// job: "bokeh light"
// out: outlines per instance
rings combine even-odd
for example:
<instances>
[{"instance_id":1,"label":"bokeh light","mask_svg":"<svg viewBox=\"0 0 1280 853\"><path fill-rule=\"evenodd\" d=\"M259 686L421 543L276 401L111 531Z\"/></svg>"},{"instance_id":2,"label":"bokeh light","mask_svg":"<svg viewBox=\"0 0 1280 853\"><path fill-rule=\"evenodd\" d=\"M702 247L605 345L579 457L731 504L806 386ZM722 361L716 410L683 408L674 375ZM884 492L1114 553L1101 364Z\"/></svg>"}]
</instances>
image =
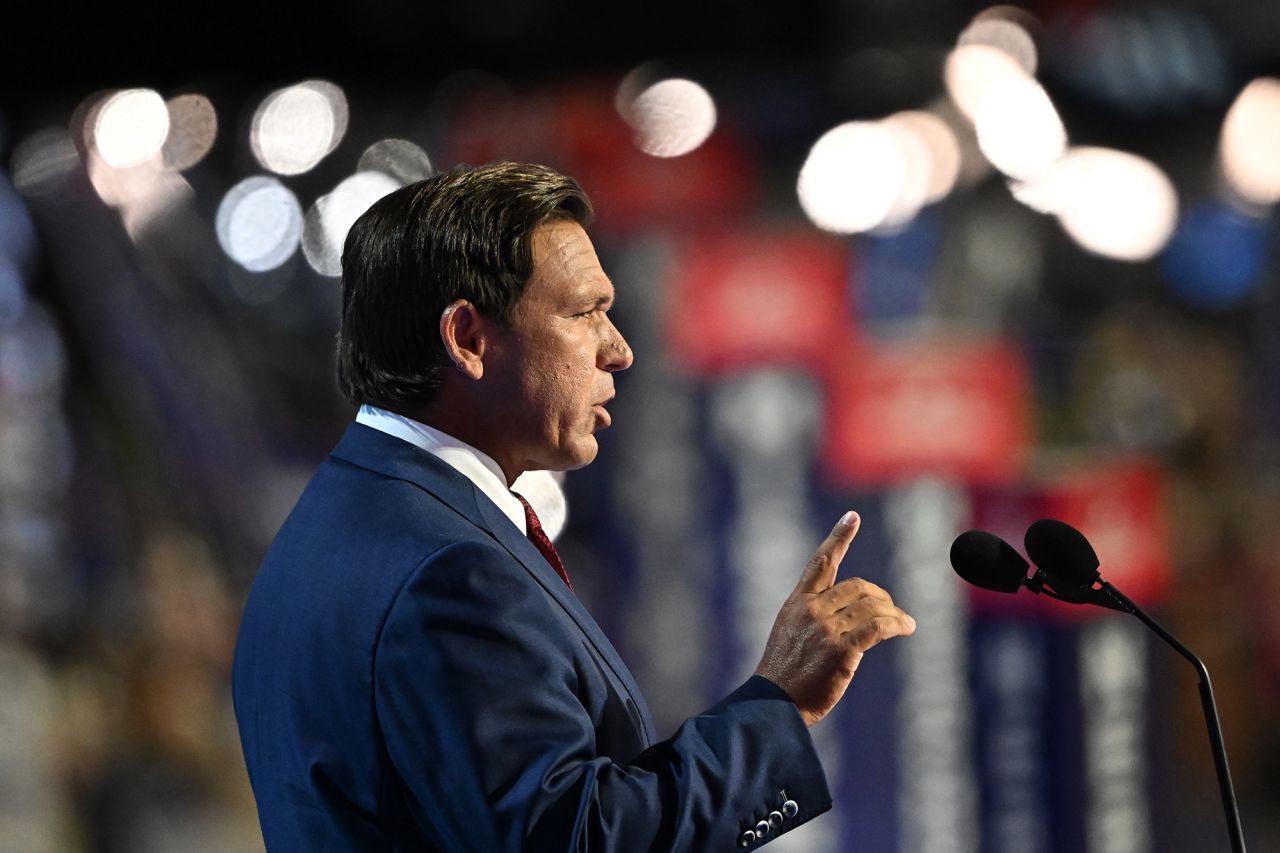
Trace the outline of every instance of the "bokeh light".
<instances>
[{"instance_id":1,"label":"bokeh light","mask_svg":"<svg viewBox=\"0 0 1280 853\"><path fill-rule=\"evenodd\" d=\"M341 89L328 81L313 80L280 89L267 96L254 114L250 134L250 143L254 156L263 167L278 174L287 175L301 174L313 168L339 145L346 131L348 114L347 101Z\"/></svg>"},{"instance_id":2,"label":"bokeh light","mask_svg":"<svg viewBox=\"0 0 1280 853\"><path fill-rule=\"evenodd\" d=\"M1161 267L1171 289L1189 303L1201 308L1218 310L1236 305L1256 289L1266 268L1271 226L1266 219L1244 214L1224 203L1205 203L1188 210L1161 258Z\"/></svg>"},{"instance_id":3,"label":"bokeh light","mask_svg":"<svg viewBox=\"0 0 1280 853\"><path fill-rule=\"evenodd\" d=\"M315 271L325 276L339 276L341 272L341 256L347 234L354 223L374 202L403 185L400 181L384 173L376 171L360 171L341 182L333 191L317 200L305 217L302 240L304 256Z\"/></svg>"},{"instance_id":4,"label":"bokeh light","mask_svg":"<svg viewBox=\"0 0 1280 853\"><path fill-rule=\"evenodd\" d=\"M636 96L624 113L635 132L636 145L644 152L657 157L676 157L689 153L702 145L715 128L717 116L715 104L710 94L699 84L688 79L673 78L654 83Z\"/></svg>"},{"instance_id":5,"label":"bokeh light","mask_svg":"<svg viewBox=\"0 0 1280 853\"><path fill-rule=\"evenodd\" d=\"M1222 128L1220 147L1220 159L1223 176L1231 189L1247 202L1258 205L1270 205L1280 201L1280 78L1258 78L1248 84L1229 109Z\"/></svg>"},{"instance_id":6,"label":"bokeh light","mask_svg":"<svg viewBox=\"0 0 1280 853\"><path fill-rule=\"evenodd\" d=\"M922 110L909 110L893 114L884 120L885 124L895 131L904 131L913 135L923 144L928 159L917 166L926 172L923 200L924 204L935 202L945 197L955 186L961 167L961 146L956 134L944 119L934 113Z\"/></svg>"},{"instance_id":7,"label":"bokeh light","mask_svg":"<svg viewBox=\"0 0 1280 853\"><path fill-rule=\"evenodd\" d=\"M97 110L92 129L94 147L107 165L116 168L126 168L144 162L159 153L169 133L170 119L168 108L159 94L151 89L131 89L118 92L110 96Z\"/></svg>"},{"instance_id":8,"label":"bokeh light","mask_svg":"<svg viewBox=\"0 0 1280 853\"><path fill-rule=\"evenodd\" d=\"M1024 68L1007 53L1000 49L984 44L965 44L957 47L949 53L944 66L944 80L949 94L959 110L972 121L980 108L989 89L999 81L1009 78L1025 79L1029 76Z\"/></svg>"},{"instance_id":9,"label":"bokeh light","mask_svg":"<svg viewBox=\"0 0 1280 853\"><path fill-rule=\"evenodd\" d=\"M433 170L429 157L421 147L410 141L402 139L384 139L373 144L364 151L358 162L357 171L378 171L390 176L404 184L412 183L429 177Z\"/></svg>"},{"instance_id":10,"label":"bokeh light","mask_svg":"<svg viewBox=\"0 0 1280 853\"><path fill-rule=\"evenodd\" d=\"M646 62L629 71L619 83L614 96L614 106L617 112L628 124L632 124L632 107L638 96L658 81L667 78L658 62Z\"/></svg>"},{"instance_id":11,"label":"bokeh light","mask_svg":"<svg viewBox=\"0 0 1280 853\"><path fill-rule=\"evenodd\" d=\"M1009 75L993 79L987 87L974 116L974 125L980 150L995 167L1008 176L1021 179L1030 178L1046 169L1062 156L1066 148L1066 133L1060 116L1044 90L1034 78Z\"/></svg>"},{"instance_id":12,"label":"bokeh light","mask_svg":"<svg viewBox=\"0 0 1280 853\"><path fill-rule=\"evenodd\" d=\"M1035 74L1038 63L1038 55L1035 42L1027 26L1030 16L1025 10L1010 6L998 6L985 10L979 14L957 39L957 45L983 45L1003 52L1016 62L1027 75Z\"/></svg>"},{"instance_id":13,"label":"bokeh light","mask_svg":"<svg viewBox=\"0 0 1280 853\"><path fill-rule=\"evenodd\" d=\"M127 233L136 240L142 236L144 231L159 219L195 197L191 185L178 173L164 167L158 152L145 161L126 168L117 168L109 165L99 153L95 151L90 153L87 162L87 171L90 182L104 203L118 210Z\"/></svg>"},{"instance_id":14,"label":"bokeh light","mask_svg":"<svg viewBox=\"0 0 1280 853\"><path fill-rule=\"evenodd\" d=\"M303 229L303 217L301 207L294 193L274 177L258 175L241 181L230 189L218 207L215 222L217 239L224 252L239 265L252 272L266 272L282 265L297 250Z\"/></svg>"},{"instance_id":15,"label":"bokeh light","mask_svg":"<svg viewBox=\"0 0 1280 853\"><path fill-rule=\"evenodd\" d=\"M56 187L79 164L80 156L69 132L62 128L46 128L32 134L21 141L14 149L10 163L12 181L17 190L27 196L37 195Z\"/></svg>"},{"instance_id":16,"label":"bokeh light","mask_svg":"<svg viewBox=\"0 0 1280 853\"><path fill-rule=\"evenodd\" d=\"M1015 197L1037 210L1057 215L1065 231L1084 248L1101 256L1130 261L1145 260L1160 251L1172 236L1178 217L1178 199L1173 184L1161 169L1149 160L1130 153L1099 147L1071 148L1062 159L1036 179L1011 186Z\"/></svg>"},{"instance_id":17,"label":"bokeh light","mask_svg":"<svg viewBox=\"0 0 1280 853\"><path fill-rule=\"evenodd\" d=\"M169 116L169 132L161 151L164 164L171 169L181 171L191 168L201 161L212 149L217 134L218 124L215 110L208 97L198 94L184 94L170 99L166 105Z\"/></svg>"},{"instance_id":18,"label":"bokeh light","mask_svg":"<svg viewBox=\"0 0 1280 853\"><path fill-rule=\"evenodd\" d=\"M830 130L814 144L800 172L797 189L801 206L812 221L822 229L838 233L855 233L870 230L884 223L899 197L905 180L906 162L901 146L893 131L881 123L863 122L848 122Z\"/></svg>"},{"instance_id":19,"label":"bokeh light","mask_svg":"<svg viewBox=\"0 0 1280 853\"><path fill-rule=\"evenodd\" d=\"M932 168L932 157L927 141L910 123L899 121L892 122L882 121L879 125L889 132L900 152L902 165L902 178L892 204L878 227L891 230L910 222L924 205L928 194Z\"/></svg>"}]
</instances>

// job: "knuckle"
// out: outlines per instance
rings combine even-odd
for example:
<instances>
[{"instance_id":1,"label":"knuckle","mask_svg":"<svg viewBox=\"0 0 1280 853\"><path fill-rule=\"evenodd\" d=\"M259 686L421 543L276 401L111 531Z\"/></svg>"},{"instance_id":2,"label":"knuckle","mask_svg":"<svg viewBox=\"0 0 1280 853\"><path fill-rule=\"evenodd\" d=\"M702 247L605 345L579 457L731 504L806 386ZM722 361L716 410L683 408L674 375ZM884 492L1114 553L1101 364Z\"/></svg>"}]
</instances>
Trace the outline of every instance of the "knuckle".
<instances>
[{"instance_id":1,"label":"knuckle","mask_svg":"<svg viewBox=\"0 0 1280 853\"><path fill-rule=\"evenodd\" d=\"M864 581L863 586L863 595L879 598L887 599L888 595L883 588L872 582L868 581Z\"/></svg>"},{"instance_id":2,"label":"knuckle","mask_svg":"<svg viewBox=\"0 0 1280 853\"><path fill-rule=\"evenodd\" d=\"M866 621L859 633L859 645L864 649L873 646L883 639L884 623L882 617L874 617Z\"/></svg>"},{"instance_id":3,"label":"knuckle","mask_svg":"<svg viewBox=\"0 0 1280 853\"><path fill-rule=\"evenodd\" d=\"M854 588L859 598L873 598L877 596L878 588L875 584L860 577L850 579L855 582Z\"/></svg>"},{"instance_id":4,"label":"knuckle","mask_svg":"<svg viewBox=\"0 0 1280 853\"><path fill-rule=\"evenodd\" d=\"M860 578L852 577L840 581L837 585L840 589L842 594L852 596L856 596L859 589Z\"/></svg>"}]
</instances>

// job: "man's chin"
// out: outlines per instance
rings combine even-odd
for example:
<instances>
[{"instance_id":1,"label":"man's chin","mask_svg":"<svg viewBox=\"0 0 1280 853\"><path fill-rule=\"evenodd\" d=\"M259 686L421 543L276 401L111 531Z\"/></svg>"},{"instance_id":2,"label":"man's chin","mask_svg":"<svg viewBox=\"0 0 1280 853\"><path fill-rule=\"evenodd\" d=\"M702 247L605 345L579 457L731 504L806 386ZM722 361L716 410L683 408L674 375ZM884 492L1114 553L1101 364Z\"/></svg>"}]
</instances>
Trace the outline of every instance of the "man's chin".
<instances>
[{"instance_id":1,"label":"man's chin","mask_svg":"<svg viewBox=\"0 0 1280 853\"><path fill-rule=\"evenodd\" d=\"M584 467L594 461L598 453L598 444L594 436L587 435L570 448L563 448L552 457L547 458L529 470L564 471L574 470Z\"/></svg>"},{"instance_id":2,"label":"man's chin","mask_svg":"<svg viewBox=\"0 0 1280 853\"><path fill-rule=\"evenodd\" d=\"M596 438L592 435L586 435L572 447L567 455L566 463L561 470L574 470L584 467L594 461L598 454L599 448Z\"/></svg>"},{"instance_id":3,"label":"man's chin","mask_svg":"<svg viewBox=\"0 0 1280 853\"><path fill-rule=\"evenodd\" d=\"M573 464L565 470L575 469L585 467L595 460L599 452L598 444L594 436L588 436L582 447L578 449L574 456Z\"/></svg>"}]
</instances>

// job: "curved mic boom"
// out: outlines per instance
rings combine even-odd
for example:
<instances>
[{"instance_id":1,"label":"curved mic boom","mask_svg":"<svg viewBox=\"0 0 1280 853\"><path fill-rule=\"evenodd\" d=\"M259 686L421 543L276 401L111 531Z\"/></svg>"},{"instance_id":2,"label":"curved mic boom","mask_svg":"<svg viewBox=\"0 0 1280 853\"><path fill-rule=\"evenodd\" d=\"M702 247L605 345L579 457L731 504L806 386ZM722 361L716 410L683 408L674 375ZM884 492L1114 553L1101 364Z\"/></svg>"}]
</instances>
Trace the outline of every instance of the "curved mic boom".
<instances>
[{"instance_id":1,"label":"curved mic boom","mask_svg":"<svg viewBox=\"0 0 1280 853\"><path fill-rule=\"evenodd\" d=\"M1227 761L1218 714L1207 669L1199 658L1119 590L1100 577L1100 561L1086 537L1073 527L1055 519L1042 519L1033 523L1026 532L1024 542L1027 552L1038 568L1036 579L1044 578L1046 594L1076 603L1093 603L1134 615L1191 663L1198 673L1201 703L1215 763L1223 809L1233 853L1244 853L1245 848L1236 799Z\"/></svg>"}]
</instances>

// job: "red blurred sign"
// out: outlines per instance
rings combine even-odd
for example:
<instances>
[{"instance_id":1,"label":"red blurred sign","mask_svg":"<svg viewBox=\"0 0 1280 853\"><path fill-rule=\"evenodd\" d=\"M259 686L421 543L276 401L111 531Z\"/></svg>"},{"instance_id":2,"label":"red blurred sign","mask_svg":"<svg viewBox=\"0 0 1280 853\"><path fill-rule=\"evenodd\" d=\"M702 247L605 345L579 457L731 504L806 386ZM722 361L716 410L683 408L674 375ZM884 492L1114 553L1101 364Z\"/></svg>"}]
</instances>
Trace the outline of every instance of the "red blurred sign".
<instances>
[{"instance_id":1,"label":"red blurred sign","mask_svg":"<svg viewBox=\"0 0 1280 853\"><path fill-rule=\"evenodd\" d=\"M1055 518L1074 526L1088 538L1100 559L1102 576L1144 608L1162 602L1169 582L1169 537L1163 502L1163 476L1156 464L1143 461L1098 463L1074 468L1040 483L1011 490L979 491L974 494L973 527L988 530L1005 539L1025 556L1022 539L1029 524L1040 518ZM1009 595L970 588L976 612L1031 612L1060 621L1088 618L1104 613L1097 608L1069 605L1025 592Z\"/></svg>"},{"instance_id":2,"label":"red blurred sign","mask_svg":"<svg viewBox=\"0 0 1280 853\"><path fill-rule=\"evenodd\" d=\"M446 154L451 161L478 163L500 160L522 160L544 163L575 177L590 196L596 210L598 227L605 232L622 232L650 226L689 223L746 211L757 196L758 180L755 165L731 130L720 126L700 147L683 156L664 158L642 153L633 142L633 131L619 115L614 104L613 86L575 85L516 94L505 89L484 88L468 94L453 109L451 127L452 149Z\"/></svg>"},{"instance_id":3,"label":"red blurred sign","mask_svg":"<svg viewBox=\"0 0 1280 853\"><path fill-rule=\"evenodd\" d=\"M1141 605L1153 603L1162 598L1168 583L1168 539L1162 497L1162 474L1154 464L1128 463L1075 471L1065 476L1047 496L1044 517L1058 518L1082 531L1093 546L1101 562L1102 576Z\"/></svg>"},{"instance_id":4,"label":"red blurred sign","mask_svg":"<svg viewBox=\"0 0 1280 853\"><path fill-rule=\"evenodd\" d=\"M853 332L846 299L846 248L837 240L808 231L767 231L711 236L690 240L680 253L665 309L667 344L677 364L697 374L710 375L747 368L784 365L804 367L818 374L829 368Z\"/></svg>"},{"instance_id":5,"label":"red blurred sign","mask_svg":"<svg viewBox=\"0 0 1280 853\"><path fill-rule=\"evenodd\" d=\"M839 482L863 486L876 486L924 475L944 475L978 483L1009 482L1019 475L1029 438L1029 385L1024 361L1018 349L1002 341L931 339L869 344L849 350L832 378L828 400L825 461L828 473Z\"/></svg>"}]
</instances>

